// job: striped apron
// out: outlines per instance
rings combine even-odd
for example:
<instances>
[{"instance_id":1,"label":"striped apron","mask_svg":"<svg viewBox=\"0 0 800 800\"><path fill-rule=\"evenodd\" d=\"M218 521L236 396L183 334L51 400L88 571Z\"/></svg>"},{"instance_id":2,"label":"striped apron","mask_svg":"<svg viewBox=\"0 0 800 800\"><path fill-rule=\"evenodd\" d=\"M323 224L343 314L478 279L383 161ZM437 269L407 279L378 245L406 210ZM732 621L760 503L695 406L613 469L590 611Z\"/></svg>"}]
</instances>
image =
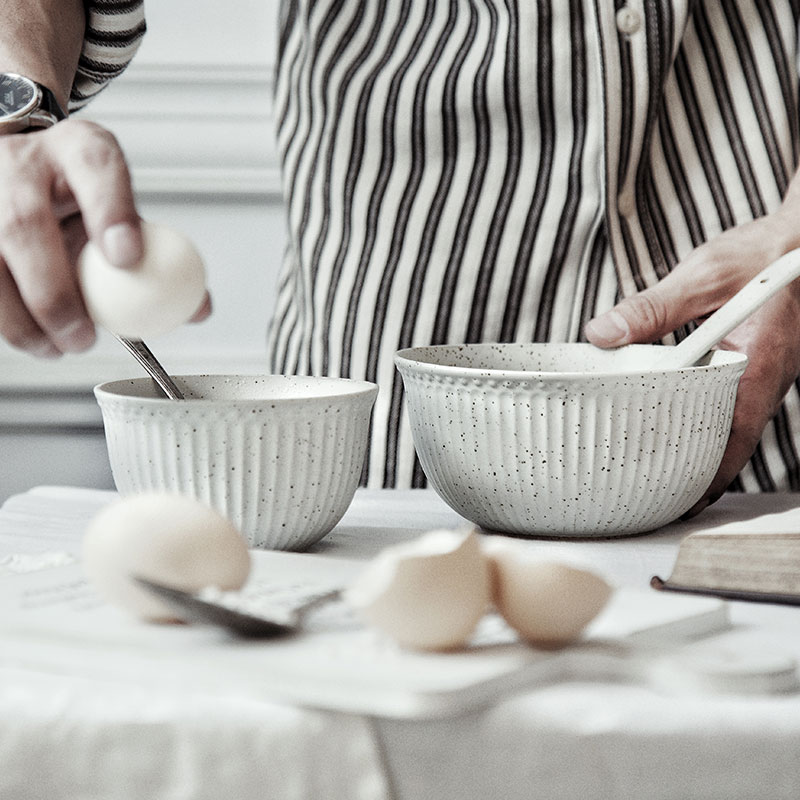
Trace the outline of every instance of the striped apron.
<instances>
[{"instance_id":1,"label":"striped apron","mask_svg":"<svg viewBox=\"0 0 800 800\"><path fill-rule=\"evenodd\" d=\"M289 233L269 342L271 366L275 372L338 375L379 383L364 483L371 486L424 486L425 479L415 455L393 353L400 348L430 343L580 340L584 323L619 300L657 282L693 248L719 232L777 208L797 162L798 126L796 55L798 3L763 0L298 0L284 0L281 11L275 106ZM795 387L735 487L746 491L800 489L796 441L800 427L800 401Z\"/></svg>"}]
</instances>

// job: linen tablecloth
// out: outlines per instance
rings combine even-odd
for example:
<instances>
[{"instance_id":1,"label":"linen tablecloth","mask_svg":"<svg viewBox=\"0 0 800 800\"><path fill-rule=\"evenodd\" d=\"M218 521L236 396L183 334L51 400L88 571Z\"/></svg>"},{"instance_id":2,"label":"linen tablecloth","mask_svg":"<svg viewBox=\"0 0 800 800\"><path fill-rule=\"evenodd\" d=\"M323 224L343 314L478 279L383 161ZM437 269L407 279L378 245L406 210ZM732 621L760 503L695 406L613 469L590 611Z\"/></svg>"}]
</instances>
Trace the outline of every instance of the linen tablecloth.
<instances>
[{"instance_id":1,"label":"linen tablecloth","mask_svg":"<svg viewBox=\"0 0 800 800\"><path fill-rule=\"evenodd\" d=\"M722 683L653 681L638 672L612 669L605 675L577 670L515 691L464 713L409 719L302 707L220 683L200 683L176 674L162 685L130 675L78 674L58 662L38 667L16 663L0 654L0 798L338 798L558 798L562 797L737 798L792 798L800 796L800 695L795 691L774 692L753 684L736 693ZM680 538L695 528L784 510L800 526L800 496L752 497L729 495L694 521L651 534L618 540L525 542L525 546L559 557L586 559L618 586L646 593L651 574L669 575ZM430 528L462 526L465 522L430 491L359 491L343 521L310 555L348 563L368 559L389 543L404 541ZM9 501L0 513L0 587L22 554L78 554L83 524L114 494L47 486ZM747 666L800 660L799 609L727 603L731 627L707 635L702 643L716 658ZM9 623L14 609L0 610L0 623ZM97 664L112 663L97 649ZM0 646L11 654L12 638Z\"/></svg>"}]
</instances>

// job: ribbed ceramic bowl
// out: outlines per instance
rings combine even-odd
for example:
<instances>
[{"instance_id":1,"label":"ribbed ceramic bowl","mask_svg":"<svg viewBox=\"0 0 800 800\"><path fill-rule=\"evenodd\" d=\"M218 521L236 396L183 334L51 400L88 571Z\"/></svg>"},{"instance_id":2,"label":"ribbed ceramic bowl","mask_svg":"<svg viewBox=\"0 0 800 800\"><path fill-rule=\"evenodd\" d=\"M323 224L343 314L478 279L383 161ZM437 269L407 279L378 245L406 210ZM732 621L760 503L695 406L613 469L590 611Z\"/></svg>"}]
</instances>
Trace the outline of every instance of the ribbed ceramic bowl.
<instances>
[{"instance_id":1,"label":"ribbed ceramic bowl","mask_svg":"<svg viewBox=\"0 0 800 800\"><path fill-rule=\"evenodd\" d=\"M252 547L287 550L303 549L322 538L335 526L350 504L359 480L366 454L368 423L378 389L374 384L343 379L275 376L198 375L174 377L187 399L180 401L165 399L150 378L114 381L97 386L94 391L102 413L113 478L122 495L151 490L164 490L187 494L209 503L235 523Z\"/></svg>"},{"instance_id":2,"label":"ribbed ceramic bowl","mask_svg":"<svg viewBox=\"0 0 800 800\"><path fill-rule=\"evenodd\" d=\"M587 344L487 344L481 345L419 347L398 352L395 360L404 382L413 437L421 464L432 486L452 508L481 527L518 534L540 536L612 536L650 531L681 516L699 500L717 472L729 434L737 385L748 359L740 353L717 351L704 366L668 371L652 369L657 345L635 345L606 352Z\"/></svg>"}]
</instances>

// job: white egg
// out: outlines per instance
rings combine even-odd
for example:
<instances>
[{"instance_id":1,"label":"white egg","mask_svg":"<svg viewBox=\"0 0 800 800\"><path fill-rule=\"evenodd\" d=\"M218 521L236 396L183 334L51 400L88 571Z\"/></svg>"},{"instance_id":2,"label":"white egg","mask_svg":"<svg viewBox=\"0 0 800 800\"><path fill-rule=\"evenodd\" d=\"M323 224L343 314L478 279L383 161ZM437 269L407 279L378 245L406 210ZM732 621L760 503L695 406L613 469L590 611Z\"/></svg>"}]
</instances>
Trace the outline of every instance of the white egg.
<instances>
[{"instance_id":1,"label":"white egg","mask_svg":"<svg viewBox=\"0 0 800 800\"><path fill-rule=\"evenodd\" d=\"M137 266L124 270L110 264L92 241L83 248L78 260L78 277L86 308L94 322L119 335L134 339L152 338L172 330L187 322L199 309L206 295L206 279L203 261L197 249L182 233L165 226L143 221L144 256Z\"/></svg>"},{"instance_id":2,"label":"white egg","mask_svg":"<svg viewBox=\"0 0 800 800\"><path fill-rule=\"evenodd\" d=\"M429 532L412 542L385 549L358 577L345 593L345 599L367 623L382 631L403 647L420 650L448 650L462 646L469 638L489 604L489 578L488 565L482 554L479 536L475 531L436 530Z\"/></svg>"},{"instance_id":3,"label":"white egg","mask_svg":"<svg viewBox=\"0 0 800 800\"><path fill-rule=\"evenodd\" d=\"M612 589L605 579L588 569L562 562L538 558L514 544L495 541L486 545L484 551L490 565L492 601L503 618L525 640L542 647L560 647L579 638L589 623L600 613L612 594Z\"/></svg>"},{"instance_id":4,"label":"white egg","mask_svg":"<svg viewBox=\"0 0 800 800\"><path fill-rule=\"evenodd\" d=\"M138 576L192 592L211 586L227 591L241 588L247 579L250 568L250 555L243 537L230 521L203 503L183 495L149 492L116 500L99 512L90 522L85 532L82 547L84 570L90 581L105 599L146 620L163 621L174 619L176 615L167 606L133 581L132 576Z\"/></svg>"}]
</instances>

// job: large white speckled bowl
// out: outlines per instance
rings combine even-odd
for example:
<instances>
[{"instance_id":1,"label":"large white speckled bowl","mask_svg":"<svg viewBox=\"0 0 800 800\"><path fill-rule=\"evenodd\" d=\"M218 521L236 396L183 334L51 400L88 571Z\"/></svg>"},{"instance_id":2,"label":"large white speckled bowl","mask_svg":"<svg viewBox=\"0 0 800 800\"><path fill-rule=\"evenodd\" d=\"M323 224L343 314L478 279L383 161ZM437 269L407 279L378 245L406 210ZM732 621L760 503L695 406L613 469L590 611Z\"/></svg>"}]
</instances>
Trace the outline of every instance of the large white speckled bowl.
<instances>
[{"instance_id":1,"label":"large white speckled bowl","mask_svg":"<svg viewBox=\"0 0 800 800\"><path fill-rule=\"evenodd\" d=\"M196 375L174 377L187 398L180 401L165 399L150 378L113 381L97 386L94 391L102 413L114 482L122 495L151 490L164 490L187 494L209 503L236 524L252 547L299 551L319 540L333 528L349 506L357 486L365 458L369 420L378 389L371 383L333 378L270 376Z\"/></svg>"},{"instance_id":2,"label":"large white speckled bowl","mask_svg":"<svg viewBox=\"0 0 800 800\"><path fill-rule=\"evenodd\" d=\"M748 359L739 353L716 351L703 366L667 371L653 369L655 345L634 345L606 352L587 344L484 344L422 347L398 351L395 362L403 378L414 442L423 468L432 486L452 508L481 527L512 533L537 536L613 536L646 532L678 518L700 499L719 466L729 434L737 385Z\"/></svg>"}]
</instances>

